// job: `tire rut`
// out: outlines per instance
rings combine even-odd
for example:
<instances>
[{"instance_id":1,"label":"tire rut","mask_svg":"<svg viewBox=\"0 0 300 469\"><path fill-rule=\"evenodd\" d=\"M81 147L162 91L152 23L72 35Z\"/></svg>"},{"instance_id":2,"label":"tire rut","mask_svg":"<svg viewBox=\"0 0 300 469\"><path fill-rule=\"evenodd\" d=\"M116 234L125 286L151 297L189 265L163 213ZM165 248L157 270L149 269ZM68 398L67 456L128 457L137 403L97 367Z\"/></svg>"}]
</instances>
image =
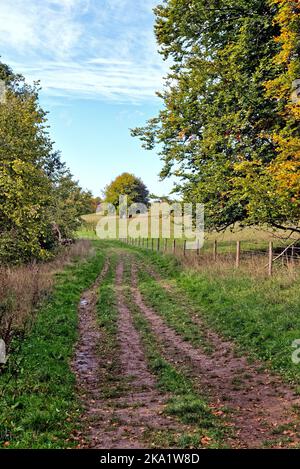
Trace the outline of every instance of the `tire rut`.
<instances>
[{"instance_id":1,"label":"tire rut","mask_svg":"<svg viewBox=\"0 0 300 469\"><path fill-rule=\"evenodd\" d=\"M186 341L163 321L160 315L146 304L138 287L137 272L137 266L132 264L132 298L148 321L160 344L165 355L172 363L187 367L199 388L206 391L216 407L229 406L233 410L231 418L236 431L237 441L230 444L250 448L260 448L265 440L271 442L276 439L273 432L280 425L296 425L296 418L293 406L299 406L300 400L290 388L282 383L280 378L260 369L262 364L249 364L246 357L235 357L232 343L223 341L216 333L207 330L207 337L216 351L209 355L205 354L200 348L196 348ZM291 444L299 443L298 428L294 426L285 434L291 437ZM200 318L194 318L198 325L202 326ZM154 277L158 281L158 273Z\"/></svg>"},{"instance_id":2,"label":"tire rut","mask_svg":"<svg viewBox=\"0 0 300 469\"><path fill-rule=\"evenodd\" d=\"M76 376L78 387L83 395L84 405L88 404L87 400L97 391L98 381L98 367L97 346L101 337L100 331L97 324L96 311L96 307L98 296L98 288L108 272L110 260L106 259L102 270L92 287L83 293L78 308L78 321L79 339L76 348L72 364L72 368Z\"/></svg>"},{"instance_id":3,"label":"tire rut","mask_svg":"<svg viewBox=\"0 0 300 469\"><path fill-rule=\"evenodd\" d=\"M108 443L110 448L145 448L146 443L143 439L143 432L150 430L178 430L178 423L169 418L162 415L169 395L160 393L156 387L156 379L148 368L147 361L144 352L139 333L135 328L130 310L127 305L124 294L123 277L123 262L121 261L117 264L116 275L116 292L118 312L118 340L120 347L120 357L121 373L128 383L129 387L123 395L110 403L114 406L113 415L118 421L118 425L111 434Z\"/></svg>"},{"instance_id":4,"label":"tire rut","mask_svg":"<svg viewBox=\"0 0 300 469\"><path fill-rule=\"evenodd\" d=\"M85 292L81 299L79 306L79 327L80 337L73 362L73 366L85 411L82 417L87 429L86 442L82 447L86 447L98 449L131 449L146 448L147 444L144 436L144 432L168 430L176 432L188 429L172 418L162 415L169 395L160 393L156 387L156 380L148 368L139 334L134 326L130 310L126 304L123 281L123 262L119 261L116 270L116 282L115 287L118 313L117 330L117 339L120 349L120 376L115 377L114 386L120 383L126 383L120 395L105 398L102 393L104 384L102 375L104 361L113 357L100 356L97 347L100 340L105 340L97 323L96 307L97 303L97 292L102 280L108 271L109 264L106 263L101 274L91 289Z\"/></svg>"}]
</instances>

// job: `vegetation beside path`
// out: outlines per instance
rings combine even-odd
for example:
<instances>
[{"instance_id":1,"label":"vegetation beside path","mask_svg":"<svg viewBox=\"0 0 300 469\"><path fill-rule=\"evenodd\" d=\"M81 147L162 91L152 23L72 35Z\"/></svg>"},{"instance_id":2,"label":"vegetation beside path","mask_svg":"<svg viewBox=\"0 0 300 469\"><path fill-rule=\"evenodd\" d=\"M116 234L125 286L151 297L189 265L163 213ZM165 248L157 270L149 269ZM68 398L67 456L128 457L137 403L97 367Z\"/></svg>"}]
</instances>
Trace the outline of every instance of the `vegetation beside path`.
<instances>
[{"instance_id":1,"label":"vegetation beside path","mask_svg":"<svg viewBox=\"0 0 300 469\"><path fill-rule=\"evenodd\" d=\"M165 256L145 250L130 248L138 253L139 257L147 264L153 265L160 273L164 281L176 287L177 293L183 302L188 302L206 324L224 337L234 341L239 351L246 351L249 356L260 359L266 366L281 374L285 379L300 386L300 366L293 363L292 354L295 350L292 346L293 341L300 338L300 316L299 274L295 271L292 275L279 275L269 278L256 277L244 272L237 271L223 275L212 266L196 272L190 269L182 269L177 260L170 256ZM144 293L154 306L162 301L162 292L159 286L155 288L151 276L144 275L144 279L142 287ZM169 293L169 309L164 311L165 315L171 314L173 293ZM188 336L189 325L187 321L185 335ZM176 322L183 321L182 317L177 317Z\"/></svg>"},{"instance_id":2,"label":"vegetation beside path","mask_svg":"<svg viewBox=\"0 0 300 469\"><path fill-rule=\"evenodd\" d=\"M114 399L126 392L128 382L123 380L119 362L120 349L117 327L118 312L115 295L115 269L118 259L122 256L125 269L123 294L134 321L134 326L140 335L149 369L156 376L158 391L169 397L163 413L178 422L178 432L147 429L141 436L152 447L225 447L233 437L230 427L230 412L216 410L209 396L204 396L189 371L166 355L148 320L133 299L132 280L130 276L130 267L132 262L138 266L138 286L145 301L179 337L195 349L200 348L210 357L212 347L206 329L231 340L240 354L246 353L249 359L260 359L263 366L280 373L287 380L299 386L300 370L291 360L293 340L300 338L300 323L296 315L300 305L297 274L288 280L278 276L269 279L255 278L239 271L225 276L216 273L213 268L197 272L182 268L178 260L172 257L114 242L94 242L95 250L93 256L73 263L56 276L56 285L50 298L41 307L31 331L23 338L14 337L8 362L0 375L0 445L4 448L60 448L81 447L87 436L79 397L76 392L75 378L70 366L77 338L77 309L82 293L94 283L102 268L106 257L110 258L109 271L100 286L97 307L98 322L103 340L98 348L102 377L101 399ZM289 437L276 429L279 444L289 446ZM204 330L194 319L198 317L203 323ZM293 431L288 427L285 432Z\"/></svg>"},{"instance_id":3,"label":"vegetation beside path","mask_svg":"<svg viewBox=\"0 0 300 469\"><path fill-rule=\"evenodd\" d=\"M80 409L80 405L75 392L75 379L70 367L77 336L77 308L82 292L94 282L101 268L104 258L103 251L97 250L92 257L68 267L61 273L57 275L56 286L50 299L41 307L32 330L23 340L15 338L11 348L11 353L6 367L0 375L0 446L10 448L61 448L76 447L81 435L77 433Z\"/></svg>"}]
</instances>

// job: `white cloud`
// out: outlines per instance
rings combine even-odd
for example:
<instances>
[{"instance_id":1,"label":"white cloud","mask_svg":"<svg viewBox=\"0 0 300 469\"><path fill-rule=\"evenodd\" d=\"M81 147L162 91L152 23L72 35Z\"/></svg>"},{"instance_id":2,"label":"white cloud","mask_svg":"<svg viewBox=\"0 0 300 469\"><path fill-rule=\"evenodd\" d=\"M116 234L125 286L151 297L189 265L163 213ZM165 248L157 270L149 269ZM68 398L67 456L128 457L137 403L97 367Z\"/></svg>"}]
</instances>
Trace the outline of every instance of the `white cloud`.
<instances>
[{"instance_id":1,"label":"white cloud","mask_svg":"<svg viewBox=\"0 0 300 469\"><path fill-rule=\"evenodd\" d=\"M154 98L156 89L161 89L162 76L166 71L166 66L156 51L156 46L153 31L153 20L150 9L157 4L156 0L58 0L0 0L0 41L3 53L3 59L31 80L41 80L42 88L50 95L87 97L135 101Z\"/></svg>"},{"instance_id":2,"label":"white cloud","mask_svg":"<svg viewBox=\"0 0 300 469\"><path fill-rule=\"evenodd\" d=\"M75 95L87 98L102 98L121 101L129 100L134 102L144 99L154 98L154 90L161 88L161 70L153 66L144 66L128 62L108 62L99 58L98 61L79 63L63 63L40 64L36 67L23 67L25 75L33 78L40 75L42 79L43 88L48 94L60 96L66 95L71 96Z\"/></svg>"},{"instance_id":3,"label":"white cloud","mask_svg":"<svg viewBox=\"0 0 300 469\"><path fill-rule=\"evenodd\" d=\"M44 1L36 0L0 0L0 38L2 49L12 49L19 54L26 52L27 56L33 55L48 54L59 56L71 53L72 48L76 46L83 32L82 25L77 16L78 7L83 8L86 3L79 0L48 0Z\"/></svg>"}]
</instances>

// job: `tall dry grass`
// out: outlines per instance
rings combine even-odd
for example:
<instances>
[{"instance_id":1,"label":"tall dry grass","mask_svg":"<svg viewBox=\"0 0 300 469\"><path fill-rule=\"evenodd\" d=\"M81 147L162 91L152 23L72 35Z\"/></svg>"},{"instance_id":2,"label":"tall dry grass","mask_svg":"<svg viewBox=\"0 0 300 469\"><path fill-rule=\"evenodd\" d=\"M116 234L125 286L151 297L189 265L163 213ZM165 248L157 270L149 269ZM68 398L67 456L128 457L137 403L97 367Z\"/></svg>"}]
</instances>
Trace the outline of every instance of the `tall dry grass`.
<instances>
[{"instance_id":1,"label":"tall dry grass","mask_svg":"<svg viewBox=\"0 0 300 469\"><path fill-rule=\"evenodd\" d=\"M92 254L92 246L90 242L86 240L79 240L73 245L62 249L55 259L47 263L35 263L14 267L0 267L0 336L8 345L14 333L24 333L31 324L34 319L36 309L40 302L50 294L54 283L55 274L60 271L67 265L71 263L76 259L82 259Z\"/></svg>"}]
</instances>

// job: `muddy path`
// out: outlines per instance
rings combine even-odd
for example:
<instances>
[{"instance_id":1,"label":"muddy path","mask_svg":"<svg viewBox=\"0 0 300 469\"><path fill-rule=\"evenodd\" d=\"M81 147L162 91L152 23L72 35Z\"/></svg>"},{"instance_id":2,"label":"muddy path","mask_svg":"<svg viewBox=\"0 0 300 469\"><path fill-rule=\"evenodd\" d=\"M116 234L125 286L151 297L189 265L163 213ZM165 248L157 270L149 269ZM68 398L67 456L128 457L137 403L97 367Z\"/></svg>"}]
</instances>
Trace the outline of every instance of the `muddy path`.
<instances>
[{"instance_id":1,"label":"muddy path","mask_svg":"<svg viewBox=\"0 0 300 469\"><path fill-rule=\"evenodd\" d=\"M119 357L111 356L103 356L99 354L99 342L106 340L97 322L97 305L98 291L109 268L108 260L94 285L83 294L79 306L79 339L73 363L73 369L76 375L78 388L84 409L83 420L85 424L86 432L83 447L102 449L133 449L150 447L145 435L152 431L168 430L175 432L185 431L188 427L181 425L175 420L162 414L169 396L161 393L157 390L155 378L149 370L139 334L134 326L130 310L126 303L123 280L123 260L117 263L115 288L116 296L116 306L118 311L117 328L117 340ZM103 371L108 360L118 360L120 373L111 385L122 389L108 397L103 395L103 389L107 385Z\"/></svg>"},{"instance_id":2,"label":"muddy path","mask_svg":"<svg viewBox=\"0 0 300 469\"><path fill-rule=\"evenodd\" d=\"M106 259L102 270L92 287L83 293L78 306L78 321L79 339L76 348L72 364L72 368L76 377L79 390L85 405L97 390L98 382L98 367L97 346L101 338L100 331L97 324L96 311L96 307L98 296L98 290L101 283L108 271L109 267L109 260Z\"/></svg>"},{"instance_id":3,"label":"muddy path","mask_svg":"<svg viewBox=\"0 0 300 469\"><path fill-rule=\"evenodd\" d=\"M180 431L180 424L170 418L162 415L168 399L168 395L160 393L157 389L155 376L149 370L140 336L133 323L133 318L124 296L123 271L123 261L119 261L116 271L116 290L118 313L118 334L117 338L120 346L120 354L121 372L126 379L128 384L128 388L122 397L118 398L114 403L118 407L114 409L114 415L118 420L118 427L116 431L118 435L114 442L113 446L108 446L115 448L140 448L147 447L147 443L143 436L144 432L165 430Z\"/></svg>"},{"instance_id":4,"label":"muddy path","mask_svg":"<svg viewBox=\"0 0 300 469\"><path fill-rule=\"evenodd\" d=\"M295 394L293 390L283 383L279 377L262 370L262 363L249 364L247 357L237 357L234 352L234 347L231 342L223 340L214 332L203 326L201 319L197 316L192 316L199 327L204 329L206 338L211 344L214 350L212 354L208 354L187 342L163 321L161 316L146 304L138 288L138 264L142 269L140 262L132 264L132 298L149 323L160 344L167 360L188 370L200 390L205 391L214 404L215 408L227 406L232 410L231 417L234 426L237 440L229 442L234 446L248 448L257 448L263 446L267 441L270 446L276 447L276 440L280 434L280 427L284 428L284 434L290 440L287 446L292 446L299 443L299 419L295 412L294 406L300 406L300 399ZM162 285L164 284L157 273L151 267L150 271L155 279ZM165 288L171 293L170 285Z\"/></svg>"},{"instance_id":5,"label":"muddy path","mask_svg":"<svg viewBox=\"0 0 300 469\"><path fill-rule=\"evenodd\" d=\"M179 435L192 429L165 415L164 411L170 395L158 391L156 378L150 370L140 334L134 324L132 309L137 309L144 316L157 340L162 355L168 362L191 378L201 395L206 395L213 413L221 415L225 406L230 409L230 420L236 437L227 441L229 446L246 448L273 447L292 447L300 443L299 411L300 400L289 386L285 385L279 377L264 370L261 363L250 363L245 356L237 356L232 342L223 339L202 322L201 316L184 298L174 294L174 302L190 311L191 317L212 348L210 353L187 342L167 324L161 315L147 305L138 287L138 269L146 269L155 280L166 289L166 294L171 295L175 290L151 267L126 250L113 250L117 260L115 272L115 280L111 279L114 296L110 306L115 309L115 348L105 346L108 339L106 328L99 326L99 310L101 316L101 304L97 305L102 283L109 273L112 277L111 262L107 259L97 280L82 296L78 307L79 321L79 338L72 365L77 381L77 387L84 409L82 419L86 430L80 446L103 449L146 448L151 446L151 435L165 431ZM127 275L131 268L131 276L124 278L124 264ZM111 363L113 376L106 375Z\"/></svg>"}]
</instances>

